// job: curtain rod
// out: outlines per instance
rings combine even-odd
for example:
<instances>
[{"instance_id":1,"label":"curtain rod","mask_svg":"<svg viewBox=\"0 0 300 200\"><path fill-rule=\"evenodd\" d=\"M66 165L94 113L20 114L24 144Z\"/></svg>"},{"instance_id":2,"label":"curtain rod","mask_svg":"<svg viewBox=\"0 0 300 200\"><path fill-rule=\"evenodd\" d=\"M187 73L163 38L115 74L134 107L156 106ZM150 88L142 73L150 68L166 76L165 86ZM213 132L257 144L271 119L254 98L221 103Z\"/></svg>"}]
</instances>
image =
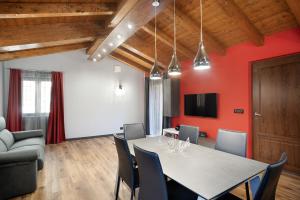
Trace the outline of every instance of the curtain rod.
<instances>
[{"instance_id":1,"label":"curtain rod","mask_svg":"<svg viewBox=\"0 0 300 200\"><path fill-rule=\"evenodd\" d=\"M39 70L25 69L19 68L5 67L4 68L5 70L16 69L25 71L36 72L49 72L49 73L54 72L58 72L65 73L62 71L52 71L44 70L46 71Z\"/></svg>"}]
</instances>

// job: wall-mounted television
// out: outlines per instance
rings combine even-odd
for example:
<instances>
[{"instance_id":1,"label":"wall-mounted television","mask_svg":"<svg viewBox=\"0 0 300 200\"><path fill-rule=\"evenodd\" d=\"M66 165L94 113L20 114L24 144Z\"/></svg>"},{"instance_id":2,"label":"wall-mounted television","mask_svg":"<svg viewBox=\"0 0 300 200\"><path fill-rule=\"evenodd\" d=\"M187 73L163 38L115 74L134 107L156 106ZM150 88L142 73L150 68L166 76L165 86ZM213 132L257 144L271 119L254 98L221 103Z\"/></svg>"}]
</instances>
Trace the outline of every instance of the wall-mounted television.
<instances>
[{"instance_id":1,"label":"wall-mounted television","mask_svg":"<svg viewBox=\"0 0 300 200\"><path fill-rule=\"evenodd\" d=\"M184 114L190 116L197 116L206 117L217 118L217 94L215 93L208 93L204 94L188 94L184 95Z\"/></svg>"}]
</instances>

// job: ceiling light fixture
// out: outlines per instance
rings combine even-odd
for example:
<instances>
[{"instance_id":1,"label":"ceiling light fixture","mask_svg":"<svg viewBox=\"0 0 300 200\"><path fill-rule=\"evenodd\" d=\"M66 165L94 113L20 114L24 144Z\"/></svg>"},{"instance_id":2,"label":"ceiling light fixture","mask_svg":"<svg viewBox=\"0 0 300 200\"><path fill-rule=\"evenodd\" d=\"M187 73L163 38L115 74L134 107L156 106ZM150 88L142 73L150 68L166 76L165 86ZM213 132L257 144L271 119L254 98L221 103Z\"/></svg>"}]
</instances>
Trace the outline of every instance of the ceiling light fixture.
<instances>
[{"instance_id":1,"label":"ceiling light fixture","mask_svg":"<svg viewBox=\"0 0 300 200\"><path fill-rule=\"evenodd\" d=\"M201 23L200 34L200 40L199 47L198 51L194 60L194 62L193 66L195 70L202 70L209 69L210 67L210 61L207 54L205 50L203 39L203 13L202 4L202 0L200 0L200 17Z\"/></svg>"},{"instance_id":2,"label":"ceiling light fixture","mask_svg":"<svg viewBox=\"0 0 300 200\"><path fill-rule=\"evenodd\" d=\"M133 27L133 25L129 23L130 24L127 24L128 29L132 29Z\"/></svg>"},{"instance_id":3,"label":"ceiling light fixture","mask_svg":"<svg viewBox=\"0 0 300 200\"><path fill-rule=\"evenodd\" d=\"M107 51L104 47L102 50L105 54Z\"/></svg>"},{"instance_id":4,"label":"ceiling light fixture","mask_svg":"<svg viewBox=\"0 0 300 200\"><path fill-rule=\"evenodd\" d=\"M98 57L101 58L101 54L97 54Z\"/></svg>"},{"instance_id":5,"label":"ceiling light fixture","mask_svg":"<svg viewBox=\"0 0 300 200\"><path fill-rule=\"evenodd\" d=\"M156 6L154 6L155 18L155 56L154 65L152 67L150 74L150 79L153 80L158 80L162 78L162 75L159 69L157 58L157 29L156 10Z\"/></svg>"},{"instance_id":6,"label":"ceiling light fixture","mask_svg":"<svg viewBox=\"0 0 300 200\"><path fill-rule=\"evenodd\" d=\"M121 39L122 37L119 33L117 36L118 39Z\"/></svg>"},{"instance_id":7,"label":"ceiling light fixture","mask_svg":"<svg viewBox=\"0 0 300 200\"><path fill-rule=\"evenodd\" d=\"M154 7L158 7L160 4L160 0L153 0L152 5Z\"/></svg>"},{"instance_id":8,"label":"ceiling light fixture","mask_svg":"<svg viewBox=\"0 0 300 200\"><path fill-rule=\"evenodd\" d=\"M173 14L174 20L173 18L174 26L173 24L174 32L174 40L173 53L170 64L169 65L168 70L168 74L171 76L177 76L181 74L181 67L176 54L177 49L176 44L176 0L174 0L174 9Z\"/></svg>"},{"instance_id":9,"label":"ceiling light fixture","mask_svg":"<svg viewBox=\"0 0 300 200\"><path fill-rule=\"evenodd\" d=\"M111 42L109 44L109 46L113 47L111 46L115 45Z\"/></svg>"},{"instance_id":10,"label":"ceiling light fixture","mask_svg":"<svg viewBox=\"0 0 300 200\"><path fill-rule=\"evenodd\" d=\"M94 63L95 62L98 60L95 58L92 59Z\"/></svg>"}]
</instances>

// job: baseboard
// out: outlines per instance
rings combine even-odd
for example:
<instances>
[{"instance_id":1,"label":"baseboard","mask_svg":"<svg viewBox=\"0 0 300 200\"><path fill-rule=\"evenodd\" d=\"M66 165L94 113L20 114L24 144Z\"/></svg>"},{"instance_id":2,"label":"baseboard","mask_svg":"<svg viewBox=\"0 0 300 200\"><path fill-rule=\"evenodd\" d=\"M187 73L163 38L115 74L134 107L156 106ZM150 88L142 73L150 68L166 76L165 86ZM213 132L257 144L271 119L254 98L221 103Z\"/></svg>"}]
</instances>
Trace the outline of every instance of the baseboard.
<instances>
[{"instance_id":1,"label":"baseboard","mask_svg":"<svg viewBox=\"0 0 300 200\"><path fill-rule=\"evenodd\" d=\"M89 139L97 138L102 137L109 137L114 135L112 134L105 134L107 135L102 135L90 136L84 137L70 138L66 139L66 141L80 140Z\"/></svg>"}]
</instances>

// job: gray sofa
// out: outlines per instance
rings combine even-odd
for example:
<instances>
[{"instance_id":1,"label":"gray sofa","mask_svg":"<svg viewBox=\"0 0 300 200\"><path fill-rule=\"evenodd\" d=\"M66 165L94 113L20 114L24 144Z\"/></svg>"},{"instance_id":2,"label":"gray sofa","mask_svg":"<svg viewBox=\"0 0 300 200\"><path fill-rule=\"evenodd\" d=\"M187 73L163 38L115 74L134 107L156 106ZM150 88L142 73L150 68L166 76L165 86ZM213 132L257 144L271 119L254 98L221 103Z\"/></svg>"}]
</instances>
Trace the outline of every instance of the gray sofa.
<instances>
[{"instance_id":1,"label":"gray sofa","mask_svg":"<svg viewBox=\"0 0 300 200\"><path fill-rule=\"evenodd\" d=\"M7 131L4 117L0 117L0 200L7 199L12 197L29 193L33 192L36 188L37 178L37 170L42 170L44 163L44 155L45 141L44 136L41 130L27 131L13 132Z\"/></svg>"}]
</instances>

